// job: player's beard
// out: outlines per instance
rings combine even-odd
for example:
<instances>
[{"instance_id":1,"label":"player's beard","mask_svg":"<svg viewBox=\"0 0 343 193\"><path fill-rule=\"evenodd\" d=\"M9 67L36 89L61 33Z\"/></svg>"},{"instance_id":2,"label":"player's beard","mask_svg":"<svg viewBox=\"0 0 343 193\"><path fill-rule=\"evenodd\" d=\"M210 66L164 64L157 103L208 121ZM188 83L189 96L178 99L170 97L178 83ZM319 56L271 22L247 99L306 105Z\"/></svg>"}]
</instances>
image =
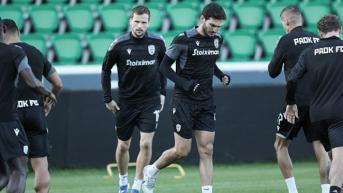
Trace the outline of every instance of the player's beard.
<instances>
[{"instance_id":1,"label":"player's beard","mask_svg":"<svg viewBox=\"0 0 343 193\"><path fill-rule=\"evenodd\" d=\"M205 23L204 22L203 28L202 26L203 31L206 36L211 37L214 35L212 33L212 36L209 32L209 30Z\"/></svg>"},{"instance_id":2,"label":"player's beard","mask_svg":"<svg viewBox=\"0 0 343 193\"><path fill-rule=\"evenodd\" d=\"M134 33L136 37L141 38L143 37L145 33L144 30L139 30L141 31L135 30L134 29Z\"/></svg>"}]
</instances>

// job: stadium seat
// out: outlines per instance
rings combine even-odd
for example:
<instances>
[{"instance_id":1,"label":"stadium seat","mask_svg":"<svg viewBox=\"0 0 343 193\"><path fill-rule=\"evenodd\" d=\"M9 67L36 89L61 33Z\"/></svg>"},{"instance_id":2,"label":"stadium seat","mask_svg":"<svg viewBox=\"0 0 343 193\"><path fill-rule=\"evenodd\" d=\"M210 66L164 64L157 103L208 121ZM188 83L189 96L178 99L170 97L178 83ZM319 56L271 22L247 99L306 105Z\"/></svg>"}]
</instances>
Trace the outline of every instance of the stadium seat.
<instances>
[{"instance_id":1,"label":"stadium seat","mask_svg":"<svg viewBox=\"0 0 343 193\"><path fill-rule=\"evenodd\" d=\"M315 28L317 23L322 16L330 14L331 10L329 6L327 4L323 3L305 3L300 5L302 11L306 22L306 27L313 28Z\"/></svg>"},{"instance_id":2,"label":"stadium seat","mask_svg":"<svg viewBox=\"0 0 343 193\"><path fill-rule=\"evenodd\" d=\"M114 39L114 38L113 34L106 33L104 34L100 34L92 35L88 36L88 40L89 48L90 48L93 59L92 63L96 63L99 64L102 62L105 55L109 47L109 46Z\"/></svg>"},{"instance_id":3,"label":"stadium seat","mask_svg":"<svg viewBox=\"0 0 343 193\"><path fill-rule=\"evenodd\" d=\"M153 31L157 31L157 30L161 29L163 22L163 20L165 13L164 11L159 9L159 7L154 7L151 5L147 8L149 8L151 17L150 18L150 23L149 30Z\"/></svg>"},{"instance_id":4,"label":"stadium seat","mask_svg":"<svg viewBox=\"0 0 343 193\"><path fill-rule=\"evenodd\" d=\"M7 19L11 19L15 21L20 31L21 30L22 32L24 24L24 19L22 10L20 6L12 5L8 5L6 6L0 6L0 15L2 19L9 18Z\"/></svg>"},{"instance_id":5,"label":"stadium seat","mask_svg":"<svg viewBox=\"0 0 343 193\"><path fill-rule=\"evenodd\" d=\"M251 2L252 3L248 3L234 4L233 8L236 15L237 15L240 28L247 29L256 29L262 27L264 21L264 17L265 11L263 6L259 3L255 3Z\"/></svg>"},{"instance_id":6,"label":"stadium seat","mask_svg":"<svg viewBox=\"0 0 343 193\"><path fill-rule=\"evenodd\" d=\"M120 32L124 31L127 28L128 24L129 15L128 11L123 5L119 4L110 4L112 5L100 6L99 9L100 15L105 31L112 32Z\"/></svg>"},{"instance_id":7,"label":"stadium seat","mask_svg":"<svg viewBox=\"0 0 343 193\"><path fill-rule=\"evenodd\" d=\"M271 59L278 41L284 33L284 31L280 29L275 29L277 30L271 30L263 31L258 34L259 41L260 41L263 48L264 55L264 59L268 60Z\"/></svg>"},{"instance_id":8,"label":"stadium seat","mask_svg":"<svg viewBox=\"0 0 343 193\"><path fill-rule=\"evenodd\" d=\"M280 14L283 9L291 4L287 2L279 2L275 3L268 3L266 7L272 22L274 28L282 28L282 24L280 18Z\"/></svg>"},{"instance_id":9,"label":"stadium seat","mask_svg":"<svg viewBox=\"0 0 343 193\"><path fill-rule=\"evenodd\" d=\"M12 5L14 4L15 5L26 5L34 3L34 0L10 0Z\"/></svg>"},{"instance_id":10,"label":"stadium seat","mask_svg":"<svg viewBox=\"0 0 343 193\"><path fill-rule=\"evenodd\" d=\"M162 35L164 39L166 48L168 48L171 44L174 38L181 32L183 31L169 31L163 34Z\"/></svg>"},{"instance_id":11,"label":"stadium seat","mask_svg":"<svg viewBox=\"0 0 343 193\"><path fill-rule=\"evenodd\" d=\"M66 6L64 12L65 12L65 16L71 32L78 32L80 33L89 32L93 29L94 21L93 12L90 6L86 5L76 5L72 6Z\"/></svg>"},{"instance_id":12,"label":"stadium seat","mask_svg":"<svg viewBox=\"0 0 343 193\"><path fill-rule=\"evenodd\" d=\"M63 35L58 35L54 37L53 38L53 45L55 49L57 58L55 58L56 63L61 65L62 64L75 64L80 63L80 61L82 53L82 44L78 35L74 34L67 34Z\"/></svg>"},{"instance_id":13,"label":"stadium seat","mask_svg":"<svg viewBox=\"0 0 343 193\"><path fill-rule=\"evenodd\" d=\"M188 28L194 27L196 25L199 18L199 11L198 4L196 3L178 3L176 4L172 4L167 6L167 12L170 17L173 28L173 30L184 30Z\"/></svg>"},{"instance_id":14,"label":"stadium seat","mask_svg":"<svg viewBox=\"0 0 343 193\"><path fill-rule=\"evenodd\" d=\"M47 55L47 44L45 39L42 35L34 34L29 34L27 35L22 35L21 37L21 41L25 42L33 46L42 52L43 55Z\"/></svg>"},{"instance_id":15,"label":"stadium seat","mask_svg":"<svg viewBox=\"0 0 343 193\"><path fill-rule=\"evenodd\" d=\"M55 6L51 5L47 5L43 6L42 5L38 6L34 6L29 9L30 16L32 21L35 32L40 33L51 33L56 32L59 26L59 19L57 11Z\"/></svg>"},{"instance_id":16,"label":"stadium seat","mask_svg":"<svg viewBox=\"0 0 343 193\"><path fill-rule=\"evenodd\" d=\"M231 56L232 57L228 59L230 60L237 61L251 60L255 53L256 43L256 39L254 34L250 31L240 30L235 30L237 31L228 32L224 33L224 40L225 40L229 47L229 52Z\"/></svg>"},{"instance_id":17,"label":"stadium seat","mask_svg":"<svg viewBox=\"0 0 343 193\"><path fill-rule=\"evenodd\" d=\"M332 6L334 11L340 19L341 21L343 18L343 2L336 2L338 3L333 3Z\"/></svg>"},{"instance_id":18,"label":"stadium seat","mask_svg":"<svg viewBox=\"0 0 343 193\"><path fill-rule=\"evenodd\" d=\"M83 4L88 5L86 4L93 5L91 4L95 5L99 5L102 4L102 0L80 0L80 3Z\"/></svg>"},{"instance_id":19,"label":"stadium seat","mask_svg":"<svg viewBox=\"0 0 343 193\"><path fill-rule=\"evenodd\" d=\"M49 4L57 5L61 5L69 3L69 0L46 0L46 3Z\"/></svg>"}]
</instances>

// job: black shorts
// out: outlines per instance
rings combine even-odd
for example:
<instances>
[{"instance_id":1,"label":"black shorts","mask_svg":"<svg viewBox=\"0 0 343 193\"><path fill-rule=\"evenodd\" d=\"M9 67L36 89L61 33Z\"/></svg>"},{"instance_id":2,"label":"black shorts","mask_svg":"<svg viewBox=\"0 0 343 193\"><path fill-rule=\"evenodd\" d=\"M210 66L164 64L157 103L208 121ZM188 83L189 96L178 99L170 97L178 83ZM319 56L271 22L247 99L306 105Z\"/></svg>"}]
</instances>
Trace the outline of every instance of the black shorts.
<instances>
[{"instance_id":1,"label":"black shorts","mask_svg":"<svg viewBox=\"0 0 343 193\"><path fill-rule=\"evenodd\" d=\"M43 107L39 106L35 107L21 108L18 108L18 114L21 122L25 129L30 146L29 151L29 157L31 158L35 158L44 157L49 155L48 135L48 131Z\"/></svg>"},{"instance_id":2,"label":"black shorts","mask_svg":"<svg viewBox=\"0 0 343 193\"><path fill-rule=\"evenodd\" d=\"M319 130L323 126L320 124L312 124L310 119L309 112L309 108L307 107L298 107L298 111L299 119L296 120L294 124L289 123L282 113L286 111L284 111L279 114L277 120L277 136L278 136L284 139L293 140L298 134L302 127L307 141L311 143L316 140L319 140L319 134L315 133L315 131ZM318 129L316 128L319 127Z\"/></svg>"},{"instance_id":3,"label":"black shorts","mask_svg":"<svg viewBox=\"0 0 343 193\"><path fill-rule=\"evenodd\" d=\"M172 119L174 131L175 132L182 137L188 139L192 138L193 130L198 130L214 132L215 130L215 114L216 106L211 102L207 102L203 103L199 102L190 102L190 101L178 98L174 98L173 100L172 115Z\"/></svg>"},{"instance_id":4,"label":"black shorts","mask_svg":"<svg viewBox=\"0 0 343 193\"><path fill-rule=\"evenodd\" d=\"M328 133L328 128L329 126L327 122L325 121L317 121L319 122L315 122L311 124L316 125L316 127L314 127L314 133L316 134L316 138L319 139L323 146L326 151L330 151L331 149L330 141Z\"/></svg>"},{"instance_id":5,"label":"black shorts","mask_svg":"<svg viewBox=\"0 0 343 193\"><path fill-rule=\"evenodd\" d=\"M323 125L324 125L319 132L318 130L317 133L320 133L320 140L324 147L326 151L331 151L332 148L339 147L343 147L343 119L332 119L328 120L323 120L318 122Z\"/></svg>"},{"instance_id":6,"label":"black shorts","mask_svg":"<svg viewBox=\"0 0 343 193\"><path fill-rule=\"evenodd\" d=\"M27 156L28 152L28 145L29 143L27 138L23 127L20 122L21 121L12 121L8 122L0 122L0 159L5 161L16 158L22 156Z\"/></svg>"},{"instance_id":7,"label":"black shorts","mask_svg":"<svg viewBox=\"0 0 343 193\"><path fill-rule=\"evenodd\" d=\"M160 109L161 107L160 100L148 101L150 102L140 103L134 104L121 101L119 103L120 110L115 114L116 118L116 131L117 135L120 140L125 141L129 140L132 136L134 129L137 128L140 132L149 133L155 132L157 128L158 124Z\"/></svg>"}]
</instances>

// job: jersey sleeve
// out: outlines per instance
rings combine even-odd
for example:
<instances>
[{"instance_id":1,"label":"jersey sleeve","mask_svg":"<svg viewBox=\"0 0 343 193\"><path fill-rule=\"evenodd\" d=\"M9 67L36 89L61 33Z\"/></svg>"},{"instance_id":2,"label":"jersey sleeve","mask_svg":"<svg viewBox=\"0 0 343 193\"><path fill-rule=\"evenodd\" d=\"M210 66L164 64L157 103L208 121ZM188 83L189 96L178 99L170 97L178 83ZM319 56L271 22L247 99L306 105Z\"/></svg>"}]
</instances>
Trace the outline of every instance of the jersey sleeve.
<instances>
[{"instance_id":1,"label":"jersey sleeve","mask_svg":"<svg viewBox=\"0 0 343 193\"><path fill-rule=\"evenodd\" d=\"M117 63L119 57L118 46L118 41L116 38L111 44L105 56L102 66L101 81L102 87L104 94L104 102L107 103L111 101L112 100L111 91L111 70L113 67L115 63Z\"/></svg>"},{"instance_id":2,"label":"jersey sleeve","mask_svg":"<svg viewBox=\"0 0 343 193\"><path fill-rule=\"evenodd\" d=\"M273 55L272 59L269 64L268 66L268 70L270 77L274 78L278 76L281 72L282 70L283 64L285 61L286 56L285 49L284 50L285 45L284 38L281 38L279 42L278 43Z\"/></svg>"},{"instance_id":3,"label":"jersey sleeve","mask_svg":"<svg viewBox=\"0 0 343 193\"><path fill-rule=\"evenodd\" d=\"M47 77L53 73L57 71L56 70L52 64L42 55L41 55L43 62L44 65L43 74L44 77Z\"/></svg>"},{"instance_id":4,"label":"jersey sleeve","mask_svg":"<svg viewBox=\"0 0 343 193\"><path fill-rule=\"evenodd\" d=\"M26 55L22 48L16 45L15 44L12 48L11 46L12 50L13 60L16 68L19 74L22 70L24 70L30 68L29 63L28 65L28 60Z\"/></svg>"},{"instance_id":5,"label":"jersey sleeve","mask_svg":"<svg viewBox=\"0 0 343 193\"><path fill-rule=\"evenodd\" d=\"M295 94L297 86L296 82L299 79L303 76L306 71L306 67L305 56L307 52L306 51L306 50L302 52L297 63L291 70L288 76L287 88L286 99L287 104L291 104L289 105L295 104Z\"/></svg>"},{"instance_id":6,"label":"jersey sleeve","mask_svg":"<svg viewBox=\"0 0 343 193\"><path fill-rule=\"evenodd\" d=\"M166 96L166 88L167 80L165 75L164 77L164 74L159 71L160 87L161 88L160 93L161 94L165 96ZM160 66L161 64L161 63L165 54L166 50L165 44L164 41L160 41L160 50L158 56L158 62Z\"/></svg>"},{"instance_id":7,"label":"jersey sleeve","mask_svg":"<svg viewBox=\"0 0 343 193\"><path fill-rule=\"evenodd\" d=\"M185 33L182 33L175 37L170 46L167 50L166 53L167 56L173 60L177 60L182 53L186 51L187 47L186 42L186 37Z\"/></svg>"}]
</instances>

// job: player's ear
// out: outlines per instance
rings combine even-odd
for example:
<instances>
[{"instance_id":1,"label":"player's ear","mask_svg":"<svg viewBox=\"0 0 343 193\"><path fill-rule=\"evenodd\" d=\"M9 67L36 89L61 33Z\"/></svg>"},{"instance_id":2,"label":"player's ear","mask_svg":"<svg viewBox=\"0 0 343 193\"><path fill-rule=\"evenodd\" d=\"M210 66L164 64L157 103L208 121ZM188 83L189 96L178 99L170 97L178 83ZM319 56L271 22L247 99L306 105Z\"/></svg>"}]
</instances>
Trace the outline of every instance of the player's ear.
<instances>
[{"instance_id":1,"label":"player's ear","mask_svg":"<svg viewBox=\"0 0 343 193\"><path fill-rule=\"evenodd\" d=\"M201 23L205 23L205 19L206 20L204 16L202 15L201 14L200 19Z\"/></svg>"}]
</instances>

